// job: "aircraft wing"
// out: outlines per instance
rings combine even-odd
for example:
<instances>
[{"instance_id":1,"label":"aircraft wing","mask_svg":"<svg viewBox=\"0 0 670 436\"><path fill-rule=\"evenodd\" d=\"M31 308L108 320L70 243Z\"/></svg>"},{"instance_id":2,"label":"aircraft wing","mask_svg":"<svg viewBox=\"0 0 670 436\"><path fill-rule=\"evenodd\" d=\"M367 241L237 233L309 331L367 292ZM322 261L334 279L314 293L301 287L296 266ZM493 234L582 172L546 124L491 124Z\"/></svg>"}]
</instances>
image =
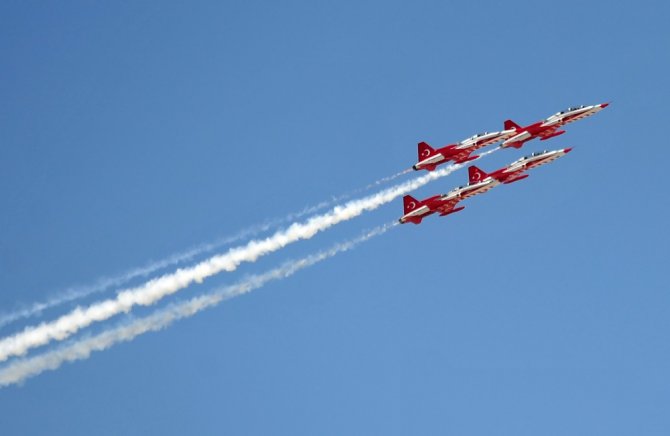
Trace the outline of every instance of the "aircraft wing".
<instances>
[{"instance_id":1,"label":"aircraft wing","mask_svg":"<svg viewBox=\"0 0 670 436\"><path fill-rule=\"evenodd\" d=\"M543 139L547 139L555 135L555 133L559 130L561 125L557 124L538 133L537 136L538 136Z\"/></svg>"},{"instance_id":2,"label":"aircraft wing","mask_svg":"<svg viewBox=\"0 0 670 436\"><path fill-rule=\"evenodd\" d=\"M489 175L499 182L504 184L508 184L513 182L527 178L529 176L525 173L527 169L525 166L515 166L512 163L509 167L495 171Z\"/></svg>"},{"instance_id":3,"label":"aircraft wing","mask_svg":"<svg viewBox=\"0 0 670 436\"><path fill-rule=\"evenodd\" d=\"M465 149L459 150L452 154L452 155L448 157L455 162L464 162L475 159L478 156L470 157L470 153L476 148L467 148Z\"/></svg>"},{"instance_id":4,"label":"aircraft wing","mask_svg":"<svg viewBox=\"0 0 670 436\"><path fill-rule=\"evenodd\" d=\"M538 138L539 136L541 141L546 140L562 134L566 132L564 130L560 130L560 127L564 125L562 123L558 123L554 125L541 131L537 134Z\"/></svg>"},{"instance_id":5,"label":"aircraft wing","mask_svg":"<svg viewBox=\"0 0 670 436\"><path fill-rule=\"evenodd\" d=\"M522 170L521 171L517 171L510 174L503 182L505 184L509 184L527 178L529 175L524 172L526 171Z\"/></svg>"},{"instance_id":6,"label":"aircraft wing","mask_svg":"<svg viewBox=\"0 0 670 436\"><path fill-rule=\"evenodd\" d=\"M457 203L458 205L459 199L455 198L445 202L435 209L438 212L440 216L444 216L457 211L456 208Z\"/></svg>"}]
</instances>

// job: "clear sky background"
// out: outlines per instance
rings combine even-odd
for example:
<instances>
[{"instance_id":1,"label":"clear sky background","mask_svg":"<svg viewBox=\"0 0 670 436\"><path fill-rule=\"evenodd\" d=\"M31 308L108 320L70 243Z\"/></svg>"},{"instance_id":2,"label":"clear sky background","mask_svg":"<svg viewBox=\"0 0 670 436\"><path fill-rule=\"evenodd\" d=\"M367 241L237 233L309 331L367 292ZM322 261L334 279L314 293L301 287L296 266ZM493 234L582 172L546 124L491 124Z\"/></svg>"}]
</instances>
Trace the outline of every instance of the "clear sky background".
<instances>
[{"instance_id":1,"label":"clear sky background","mask_svg":"<svg viewBox=\"0 0 670 436\"><path fill-rule=\"evenodd\" d=\"M8 2L0 5L0 309L5 312L192 247L352 191L414 164L418 140L441 146L485 130L500 130L506 118L528 125L569 106L613 102L605 111L566 127L569 133L545 142L531 141L521 150L502 150L476 163L492 171L536 150L575 147L567 157L533 171L527 179L464 202L466 210L446 218L429 217L421 226L402 225L354 250L170 327L0 391L0 434L140 435L153 434L312 435L503 434L526 435L666 435L670 433L670 296L667 282L668 250L667 138L670 65L670 7L667 2L395 2L97 2ZM397 219L403 213L400 199L378 210L176 295L175 302L353 237L365 229ZM420 199L467 182L462 170L416 191ZM2 328L2 337L20 329L25 322ZM44 314L48 320L71 307Z\"/></svg>"}]
</instances>

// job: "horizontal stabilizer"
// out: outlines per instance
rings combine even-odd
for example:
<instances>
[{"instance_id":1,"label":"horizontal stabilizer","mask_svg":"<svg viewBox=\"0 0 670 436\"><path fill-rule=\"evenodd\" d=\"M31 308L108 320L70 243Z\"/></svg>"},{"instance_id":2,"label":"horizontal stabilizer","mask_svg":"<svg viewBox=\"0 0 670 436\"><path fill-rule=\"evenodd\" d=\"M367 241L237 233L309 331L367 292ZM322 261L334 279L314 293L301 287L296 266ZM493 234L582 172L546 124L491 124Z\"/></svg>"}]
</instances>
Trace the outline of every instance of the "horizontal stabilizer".
<instances>
[{"instance_id":1,"label":"horizontal stabilizer","mask_svg":"<svg viewBox=\"0 0 670 436\"><path fill-rule=\"evenodd\" d=\"M401 218L398 220L400 224L404 224L408 222L410 222L416 225L420 224L422 221L423 217L421 216L412 216L404 218L406 217Z\"/></svg>"}]
</instances>

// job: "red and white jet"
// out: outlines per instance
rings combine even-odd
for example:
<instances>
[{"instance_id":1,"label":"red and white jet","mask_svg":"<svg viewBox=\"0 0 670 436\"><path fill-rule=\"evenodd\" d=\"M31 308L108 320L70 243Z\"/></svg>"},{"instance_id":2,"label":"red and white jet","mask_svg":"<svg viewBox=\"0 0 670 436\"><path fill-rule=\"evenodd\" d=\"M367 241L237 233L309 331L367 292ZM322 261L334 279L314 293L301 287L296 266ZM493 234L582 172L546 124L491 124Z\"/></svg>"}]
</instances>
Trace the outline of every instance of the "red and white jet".
<instances>
[{"instance_id":1,"label":"red and white jet","mask_svg":"<svg viewBox=\"0 0 670 436\"><path fill-rule=\"evenodd\" d=\"M538 137L542 140L546 140L565 133L565 131L559 129L564 125L595 114L609 105L609 102L597 105L572 107L551 116L544 120L525 127L522 127L510 120L505 120L504 127L507 130L512 129L515 133L501 144L502 147L510 147L521 148L524 143Z\"/></svg>"},{"instance_id":2,"label":"red and white jet","mask_svg":"<svg viewBox=\"0 0 670 436\"><path fill-rule=\"evenodd\" d=\"M510 129L499 132L486 132L475 135L464 140L456 144L451 144L436 150L425 142L418 143L418 163L413 166L413 170L418 170L425 169L432 172L439 165L451 161L458 164L464 163L478 158L479 156L470 156L472 152L491 144L504 140L515 134L515 130Z\"/></svg>"},{"instance_id":3,"label":"red and white jet","mask_svg":"<svg viewBox=\"0 0 670 436\"><path fill-rule=\"evenodd\" d=\"M458 187L453 189L446 194L441 195L437 195L421 201L417 200L409 195L404 196L404 214L399 220L400 223L411 222L415 224L420 224L423 218L434 213L439 213L440 216L445 216L463 210L465 206L455 207L462 200L486 192L501 183L498 180L491 177L474 179L471 171L468 185Z\"/></svg>"},{"instance_id":4,"label":"red and white jet","mask_svg":"<svg viewBox=\"0 0 670 436\"><path fill-rule=\"evenodd\" d=\"M536 152L528 156L523 157L512 163L506 167L487 174L473 165L468 168L471 180L486 180L490 177L496 180L500 183L507 184L527 178L528 176L525 171L545 164L564 156L572 150L572 148L567 148L551 151L545 150L541 152Z\"/></svg>"},{"instance_id":5,"label":"red and white jet","mask_svg":"<svg viewBox=\"0 0 670 436\"><path fill-rule=\"evenodd\" d=\"M410 222L420 224L423 218L434 213L444 216L463 210L463 206L455 207L462 200L487 191L500 184L508 184L529 177L524 172L532 168L545 164L561 157L570 152L572 148L566 148L558 150L538 152L519 159L506 167L488 174L473 165L468 167L469 181L468 185L456 188L446 194L434 196L421 201L417 200L409 195L404 196L404 214L399 220L400 224Z\"/></svg>"}]
</instances>

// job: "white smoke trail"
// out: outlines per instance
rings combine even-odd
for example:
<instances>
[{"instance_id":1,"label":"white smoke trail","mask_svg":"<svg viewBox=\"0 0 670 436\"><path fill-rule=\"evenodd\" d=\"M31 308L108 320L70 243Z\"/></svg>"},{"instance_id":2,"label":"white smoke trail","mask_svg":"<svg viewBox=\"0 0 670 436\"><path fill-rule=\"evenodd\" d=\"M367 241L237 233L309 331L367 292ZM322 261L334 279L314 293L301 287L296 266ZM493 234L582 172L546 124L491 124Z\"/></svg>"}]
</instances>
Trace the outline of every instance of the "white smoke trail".
<instances>
[{"instance_id":1,"label":"white smoke trail","mask_svg":"<svg viewBox=\"0 0 670 436\"><path fill-rule=\"evenodd\" d=\"M392 181L399 177L409 173L413 171L413 169L412 168L408 168L404 170L390 176L385 177L378 180L373 183L366 186L364 190L367 190L378 187L379 185L387 183Z\"/></svg>"},{"instance_id":2,"label":"white smoke trail","mask_svg":"<svg viewBox=\"0 0 670 436\"><path fill-rule=\"evenodd\" d=\"M200 255L211 252L221 247L249 237L257 235L285 223L319 211L350 198L354 195L378 187L412 171L413 169L409 168L390 176L384 177L362 188L357 189L346 194L335 196L330 199L311 206L307 206L298 212L290 214L282 218L277 218L241 231L232 236L226 237L214 242L201 244L184 252L172 255L162 260L152 262L142 267L134 268L116 276L108 277L102 277L92 284L72 287L45 301L33 303L27 307L17 309L11 312L0 313L0 328L19 320L40 315L46 310L81 299L93 294L100 293L112 288L116 288L137 278L145 278L162 269L189 261ZM483 157L497 151L499 147L480 154L479 158Z\"/></svg>"},{"instance_id":3,"label":"white smoke trail","mask_svg":"<svg viewBox=\"0 0 670 436\"><path fill-rule=\"evenodd\" d=\"M22 319L40 315L44 311L85 297L96 293L100 293L112 288L118 287L136 278L145 278L158 270L177 265L191 260L197 256L262 232L280 224L284 220L279 219L248 228L228 237L220 239L214 242L199 245L184 252L172 255L164 259L150 263L144 266L129 270L117 276L101 278L91 285L77 286L64 290L60 294L41 302L36 302L27 307L15 310L11 312L0 314L0 327Z\"/></svg>"},{"instance_id":4,"label":"white smoke trail","mask_svg":"<svg viewBox=\"0 0 670 436\"><path fill-rule=\"evenodd\" d=\"M286 218L290 220L299 218L303 216L317 212L340 202L347 200L353 196L379 187L392 181L403 175L407 174L412 171L412 167L408 169L404 170L390 176L383 177L374 182L367 185L365 187L356 189L347 193L335 196L330 199L313 206L308 206L298 213L290 215Z\"/></svg>"},{"instance_id":5,"label":"white smoke trail","mask_svg":"<svg viewBox=\"0 0 670 436\"><path fill-rule=\"evenodd\" d=\"M288 262L279 267L262 274L249 277L236 284L202 296L196 297L188 301L171 305L148 316L105 331L95 336L77 341L61 348L30 358L15 361L0 370L0 387L2 387L21 382L28 378L39 374L47 370L55 370L64 363L88 358L92 352L104 350L118 343L129 341L142 334L163 329L176 321L193 315L207 308L215 306L224 301L260 288L270 281L286 278L305 268L348 250L373 237L384 233L399 223L394 223L378 227L350 241L338 244L329 249L295 261Z\"/></svg>"},{"instance_id":6,"label":"white smoke trail","mask_svg":"<svg viewBox=\"0 0 670 436\"><path fill-rule=\"evenodd\" d=\"M356 189L346 194L341 195L333 199L333 202L338 202L346 200L354 195L355 195L377 188L413 171L412 167L396 173L392 175L381 178L374 182L369 184L364 187Z\"/></svg>"},{"instance_id":7,"label":"white smoke trail","mask_svg":"<svg viewBox=\"0 0 670 436\"><path fill-rule=\"evenodd\" d=\"M499 150L503 148L502 146L499 146L492 149L482 153L477 156L479 157L475 160L478 160Z\"/></svg>"},{"instance_id":8,"label":"white smoke trail","mask_svg":"<svg viewBox=\"0 0 670 436\"><path fill-rule=\"evenodd\" d=\"M32 303L28 306L5 313L0 313L0 328L22 319L38 316L49 309L84 298L93 294L100 293L113 288L117 288L137 278L145 278L162 269L187 262L202 254L208 253L225 246L246 238L255 236L278 226L317 212L345 200L358 193L383 185L408 172L408 170L392 176L382 178L364 188L358 189L346 194L335 196L330 199L311 206L307 206L297 212L289 214L282 218L276 218L240 231L232 236L226 237L213 242L201 244L181 253L174 254L164 259L152 262L142 267L134 268L115 276L98 278L93 284L71 287L44 301Z\"/></svg>"},{"instance_id":9,"label":"white smoke trail","mask_svg":"<svg viewBox=\"0 0 670 436\"><path fill-rule=\"evenodd\" d=\"M0 362L12 357L22 355L32 348L46 344L53 340L63 340L95 322L103 321L123 312L129 312L134 305L150 305L196 282L200 283L205 279L223 271L233 271L243 262L254 262L260 257L276 251L296 241L307 239L337 224L354 218L366 211L371 211L391 201L432 181L445 176L458 169L462 165L452 165L391 187L372 195L337 206L327 213L315 216L302 223L295 223L265 239L251 241L243 246L233 248L222 254L214 256L191 267L182 269L150 281L141 286L120 292L115 298L102 301L85 308L78 308L52 322L46 322L36 326L26 327L23 331L0 340Z\"/></svg>"}]
</instances>

